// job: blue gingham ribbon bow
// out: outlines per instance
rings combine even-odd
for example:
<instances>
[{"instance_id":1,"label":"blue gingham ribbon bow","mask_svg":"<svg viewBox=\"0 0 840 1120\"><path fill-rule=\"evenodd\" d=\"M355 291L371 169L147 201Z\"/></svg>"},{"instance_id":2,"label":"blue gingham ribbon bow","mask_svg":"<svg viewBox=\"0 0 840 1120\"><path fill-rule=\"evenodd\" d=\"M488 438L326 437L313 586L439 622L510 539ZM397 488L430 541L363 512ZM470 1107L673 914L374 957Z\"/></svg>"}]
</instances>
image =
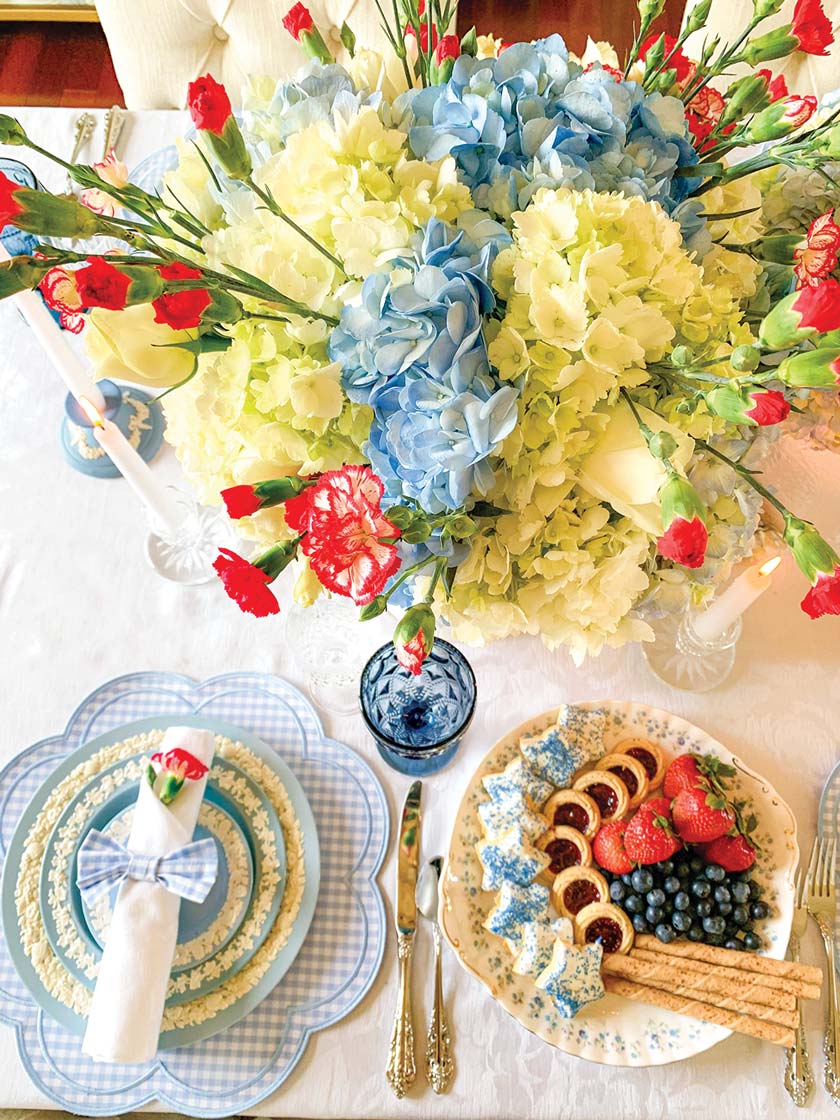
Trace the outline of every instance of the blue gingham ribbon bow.
<instances>
[{"instance_id":1,"label":"blue gingham ribbon bow","mask_svg":"<svg viewBox=\"0 0 840 1120\"><path fill-rule=\"evenodd\" d=\"M173 893L193 902L200 903L205 900L218 875L218 854L215 840L209 837L188 844L164 856L151 856L131 851L120 843L92 828L79 849L77 860L77 885L88 907L125 879L157 883Z\"/></svg>"}]
</instances>

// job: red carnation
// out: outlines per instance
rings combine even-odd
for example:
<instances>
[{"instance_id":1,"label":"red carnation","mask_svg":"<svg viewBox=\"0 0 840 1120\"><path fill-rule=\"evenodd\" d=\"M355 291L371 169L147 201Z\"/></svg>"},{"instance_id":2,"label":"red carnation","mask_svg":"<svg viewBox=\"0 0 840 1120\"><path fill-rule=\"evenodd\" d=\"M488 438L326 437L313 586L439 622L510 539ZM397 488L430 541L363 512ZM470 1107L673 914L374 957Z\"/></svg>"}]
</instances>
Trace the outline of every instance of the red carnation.
<instances>
[{"instance_id":1,"label":"red carnation","mask_svg":"<svg viewBox=\"0 0 840 1120\"><path fill-rule=\"evenodd\" d=\"M677 81L681 83L693 75L696 68L695 63L685 55L682 49L674 50L677 41L673 36L666 34L664 38L664 58L668 60L665 68L675 70ZM648 51L660 39L660 33L653 32L642 45L639 52L639 58L644 61Z\"/></svg>"},{"instance_id":2,"label":"red carnation","mask_svg":"<svg viewBox=\"0 0 840 1120\"><path fill-rule=\"evenodd\" d=\"M262 501L255 491L254 486L245 484L227 488L220 493L225 505L229 517L234 520L250 516L257 512L262 506Z\"/></svg>"},{"instance_id":3,"label":"red carnation","mask_svg":"<svg viewBox=\"0 0 840 1120\"><path fill-rule=\"evenodd\" d=\"M819 573L815 583L805 596L801 603L802 610L812 619L816 619L826 615L840 615L840 565L834 567L833 573Z\"/></svg>"},{"instance_id":4,"label":"red carnation","mask_svg":"<svg viewBox=\"0 0 840 1120\"><path fill-rule=\"evenodd\" d=\"M448 34L443 36L437 45L434 54L435 60L439 65L447 58L457 59L461 52L459 36L453 34Z\"/></svg>"},{"instance_id":5,"label":"red carnation","mask_svg":"<svg viewBox=\"0 0 840 1120\"><path fill-rule=\"evenodd\" d=\"M715 130L725 106L725 102L723 96L711 86L705 86L690 102L686 108L686 116L690 131L695 140L697 149L702 152L706 139ZM735 126L734 122L723 130L724 134L731 132Z\"/></svg>"},{"instance_id":6,"label":"red carnation","mask_svg":"<svg viewBox=\"0 0 840 1120\"><path fill-rule=\"evenodd\" d=\"M698 515L689 521L682 517L676 517L662 536L658 539L657 546L660 555L688 568L699 568L704 562L708 539L708 533L705 525Z\"/></svg>"},{"instance_id":7,"label":"red carnation","mask_svg":"<svg viewBox=\"0 0 840 1120\"><path fill-rule=\"evenodd\" d=\"M418 14L420 21L420 45L423 52L428 52L429 46L428 23L425 18L425 0L419 0L418 9ZM415 32L411 25L407 23L404 29L404 38L408 36L416 37ZM438 34L436 28L433 23L432 30L432 47L435 48L438 43Z\"/></svg>"},{"instance_id":8,"label":"red carnation","mask_svg":"<svg viewBox=\"0 0 840 1120\"><path fill-rule=\"evenodd\" d=\"M88 265L75 272L75 281L81 304L85 308L97 307L113 310L123 310L126 306L131 279L102 257L87 257Z\"/></svg>"},{"instance_id":9,"label":"red carnation","mask_svg":"<svg viewBox=\"0 0 840 1120\"><path fill-rule=\"evenodd\" d=\"M275 596L268 586L272 578L262 570L229 549L221 548L213 566L220 578L229 597L235 601L243 611L262 618L279 612L279 605Z\"/></svg>"},{"instance_id":10,"label":"red carnation","mask_svg":"<svg viewBox=\"0 0 840 1120\"><path fill-rule=\"evenodd\" d=\"M186 779L193 781L203 778L208 771L208 767L188 751L182 748L173 748L165 753L157 752L151 756L151 761L170 773L182 780Z\"/></svg>"},{"instance_id":11,"label":"red carnation","mask_svg":"<svg viewBox=\"0 0 840 1120\"><path fill-rule=\"evenodd\" d=\"M56 265L46 273L39 287L47 306L58 315L61 328L77 335L84 329L85 318L82 312L82 302L79 295L74 271Z\"/></svg>"},{"instance_id":12,"label":"red carnation","mask_svg":"<svg viewBox=\"0 0 840 1120\"><path fill-rule=\"evenodd\" d=\"M0 229L13 222L15 217L23 212L25 208L15 199L15 194L21 189L21 185L16 183L0 171Z\"/></svg>"},{"instance_id":13,"label":"red carnation","mask_svg":"<svg viewBox=\"0 0 840 1120\"><path fill-rule=\"evenodd\" d=\"M760 426L769 426L784 422L791 410L791 406L783 394L776 390L763 390L749 393L755 405L744 414Z\"/></svg>"},{"instance_id":14,"label":"red carnation","mask_svg":"<svg viewBox=\"0 0 840 1120\"><path fill-rule=\"evenodd\" d=\"M188 330L199 326L202 314L212 301L210 294L206 289L196 288L165 293L152 302L155 322L168 325L174 330Z\"/></svg>"},{"instance_id":15,"label":"red carnation","mask_svg":"<svg viewBox=\"0 0 840 1120\"><path fill-rule=\"evenodd\" d=\"M292 7L282 19L282 23L284 27L296 40L300 40L301 32L306 31L311 31L313 27L313 20L309 11L303 3L299 2Z\"/></svg>"},{"instance_id":16,"label":"red carnation","mask_svg":"<svg viewBox=\"0 0 840 1120\"><path fill-rule=\"evenodd\" d=\"M351 598L359 606L372 602L399 568L400 558L393 542L400 534L398 529L383 516L380 505L384 492L383 484L369 467L351 465L321 475L316 484L285 503L286 524L302 536L300 548L309 559L311 568L326 589Z\"/></svg>"},{"instance_id":17,"label":"red carnation","mask_svg":"<svg viewBox=\"0 0 840 1120\"><path fill-rule=\"evenodd\" d=\"M834 41L832 26L822 7L821 0L797 0L794 10L791 28L791 34L799 40L799 50L812 55L828 56L828 48Z\"/></svg>"},{"instance_id":18,"label":"red carnation","mask_svg":"<svg viewBox=\"0 0 840 1120\"><path fill-rule=\"evenodd\" d=\"M188 108L195 127L201 131L208 131L220 136L226 123L232 114L231 102L224 87L208 74L190 83L188 87Z\"/></svg>"},{"instance_id":19,"label":"red carnation","mask_svg":"<svg viewBox=\"0 0 840 1120\"><path fill-rule=\"evenodd\" d=\"M773 76L771 70L767 69L762 69L758 71L758 75L765 78L768 86L768 95L772 103L781 99L789 96L789 92L784 75Z\"/></svg>"},{"instance_id":20,"label":"red carnation","mask_svg":"<svg viewBox=\"0 0 840 1120\"><path fill-rule=\"evenodd\" d=\"M817 285L837 267L840 250L840 227L833 220L834 210L829 210L811 223L807 233L805 247L794 251L795 271L799 287Z\"/></svg>"},{"instance_id":21,"label":"red carnation","mask_svg":"<svg viewBox=\"0 0 840 1120\"><path fill-rule=\"evenodd\" d=\"M157 266L157 270L160 276L164 279L176 281L201 278L202 273L200 269L191 267L180 262L175 261L168 264Z\"/></svg>"},{"instance_id":22,"label":"red carnation","mask_svg":"<svg viewBox=\"0 0 840 1120\"><path fill-rule=\"evenodd\" d=\"M397 662L412 675L419 675L425 660L433 648L435 629L435 616L429 604L423 603L411 606L397 625L393 639Z\"/></svg>"},{"instance_id":23,"label":"red carnation","mask_svg":"<svg viewBox=\"0 0 840 1120\"><path fill-rule=\"evenodd\" d=\"M792 310L800 316L799 330L812 328L821 333L825 333L840 329L840 281L828 279L815 286L806 286L798 294L792 305Z\"/></svg>"}]
</instances>

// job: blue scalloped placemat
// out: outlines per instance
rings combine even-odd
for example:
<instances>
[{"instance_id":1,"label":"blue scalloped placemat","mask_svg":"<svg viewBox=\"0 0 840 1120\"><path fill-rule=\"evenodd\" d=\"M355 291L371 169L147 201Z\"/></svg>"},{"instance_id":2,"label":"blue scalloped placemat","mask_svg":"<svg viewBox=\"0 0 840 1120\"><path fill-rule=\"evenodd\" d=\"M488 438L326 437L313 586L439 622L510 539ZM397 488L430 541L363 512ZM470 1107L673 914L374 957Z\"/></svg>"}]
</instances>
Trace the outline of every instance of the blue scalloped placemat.
<instances>
[{"instance_id":1,"label":"blue scalloped placemat","mask_svg":"<svg viewBox=\"0 0 840 1120\"><path fill-rule=\"evenodd\" d=\"M90 738L135 720L158 715L197 714L246 728L276 749L303 786L318 825L321 853L321 886L310 934L282 983L241 1022L205 1042L165 1052L146 1066L97 1065L81 1053L81 1041L39 1009L15 972L4 941L0 941L0 1020L14 1026L20 1058L36 1086L64 1109L83 1115L102 1116L133 1110L155 1100L190 1116L221 1117L243 1112L277 1090L302 1056L309 1036L346 1016L364 996L379 971L385 944L385 912L375 878L386 849L389 828L387 803L379 782L365 762L349 748L326 737L313 707L298 691L278 678L258 673L227 674L198 683L177 674L148 672L119 677L93 692L72 715L64 734L37 743L15 758L0 774L0 850L3 860L18 819L38 787L65 756Z\"/></svg>"}]
</instances>

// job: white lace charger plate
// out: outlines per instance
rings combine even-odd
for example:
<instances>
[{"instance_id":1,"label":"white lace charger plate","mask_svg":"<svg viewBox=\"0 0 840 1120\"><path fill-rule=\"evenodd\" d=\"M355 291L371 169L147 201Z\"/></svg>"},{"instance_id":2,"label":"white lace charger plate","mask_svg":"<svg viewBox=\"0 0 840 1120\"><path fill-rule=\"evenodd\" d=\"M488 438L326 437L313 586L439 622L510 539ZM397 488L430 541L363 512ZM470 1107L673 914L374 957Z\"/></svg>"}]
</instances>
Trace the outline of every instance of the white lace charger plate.
<instances>
[{"instance_id":1,"label":"white lace charger plate","mask_svg":"<svg viewBox=\"0 0 840 1120\"><path fill-rule=\"evenodd\" d=\"M502 940L485 931L483 924L497 896L481 889L482 871L474 845L483 837L476 807L488 797L481 783L485 775L500 771L517 755L520 738L538 732L557 719L559 707L531 719L507 734L492 747L470 780L456 816L442 884L440 920L445 935L464 968L478 978L502 1007L528 1030L564 1052L600 1063L619 1066L654 1066L688 1058L705 1051L732 1033L727 1029L611 995L581 1011L573 1020L564 1019L531 979L512 973L512 957ZM767 955L780 958L785 954L792 919L794 875L799 857L794 814L772 786L702 730L672 714L631 702L604 701L575 705L587 711L604 710L607 725L597 752L607 754L622 740L637 735L658 743L669 759L683 753L714 754L737 770L731 786L736 797L749 800L758 821L756 839L761 848L754 876L764 887L773 912L761 930Z\"/></svg>"}]
</instances>

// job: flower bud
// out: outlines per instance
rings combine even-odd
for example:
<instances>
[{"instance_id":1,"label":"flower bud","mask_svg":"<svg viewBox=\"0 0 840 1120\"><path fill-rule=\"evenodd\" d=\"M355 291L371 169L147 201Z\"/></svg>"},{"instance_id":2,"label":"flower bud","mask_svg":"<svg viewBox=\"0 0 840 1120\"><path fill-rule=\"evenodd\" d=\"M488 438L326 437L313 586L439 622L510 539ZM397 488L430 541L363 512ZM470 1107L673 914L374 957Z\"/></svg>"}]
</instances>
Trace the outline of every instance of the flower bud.
<instances>
[{"instance_id":1,"label":"flower bud","mask_svg":"<svg viewBox=\"0 0 840 1120\"><path fill-rule=\"evenodd\" d=\"M835 348L813 350L794 354L784 359L774 372L774 377L790 387L815 389L826 388L840 389L840 348Z\"/></svg>"},{"instance_id":2,"label":"flower bud","mask_svg":"<svg viewBox=\"0 0 840 1120\"><path fill-rule=\"evenodd\" d=\"M652 455L656 458L666 461L670 459L677 449L677 445L673 436L668 432L664 430L652 433L648 441L648 447Z\"/></svg>"},{"instance_id":3,"label":"flower bud","mask_svg":"<svg viewBox=\"0 0 840 1120\"><path fill-rule=\"evenodd\" d=\"M6 114L0 114L0 144L15 146L24 145L28 144L28 136L19 121L12 117Z\"/></svg>"},{"instance_id":4,"label":"flower bud","mask_svg":"<svg viewBox=\"0 0 840 1120\"><path fill-rule=\"evenodd\" d=\"M269 548L252 562L254 567L265 573L269 582L273 581L288 565L296 557L298 546L298 537L290 541L281 542Z\"/></svg>"},{"instance_id":5,"label":"flower bud","mask_svg":"<svg viewBox=\"0 0 840 1120\"><path fill-rule=\"evenodd\" d=\"M691 350L686 345L678 345L672 351L670 356L672 364L678 368L688 368L693 364L694 356Z\"/></svg>"},{"instance_id":6,"label":"flower bud","mask_svg":"<svg viewBox=\"0 0 840 1120\"><path fill-rule=\"evenodd\" d=\"M38 286L51 268L50 263L38 261L31 257L25 256L15 256L10 261L0 263L0 300L27 290L32 290Z\"/></svg>"},{"instance_id":7,"label":"flower bud","mask_svg":"<svg viewBox=\"0 0 840 1120\"><path fill-rule=\"evenodd\" d=\"M760 363L760 353L756 347L749 345L740 345L735 348L730 357L730 364L732 368L739 372L750 372L756 369Z\"/></svg>"},{"instance_id":8,"label":"flower bud","mask_svg":"<svg viewBox=\"0 0 840 1120\"><path fill-rule=\"evenodd\" d=\"M262 509L281 504L298 495L306 488L313 484L308 480L292 475L251 485L245 484L227 488L220 493L230 517L235 520L250 516Z\"/></svg>"},{"instance_id":9,"label":"flower bud","mask_svg":"<svg viewBox=\"0 0 840 1120\"><path fill-rule=\"evenodd\" d=\"M244 180L252 173L252 163L240 129L233 114L231 104L225 88L208 74L189 84L188 89L188 107L193 123L221 167L230 178Z\"/></svg>"},{"instance_id":10,"label":"flower bud","mask_svg":"<svg viewBox=\"0 0 840 1120\"><path fill-rule=\"evenodd\" d=\"M721 385L706 393L705 398L710 411L732 423L754 426L769 426L782 422L790 414L790 405L782 393L776 390Z\"/></svg>"},{"instance_id":11,"label":"flower bud","mask_svg":"<svg viewBox=\"0 0 840 1120\"><path fill-rule=\"evenodd\" d=\"M748 75L737 80L728 87L724 96L725 100L725 106L720 118L720 125L721 129L732 123L736 123L748 115L756 112L767 106L769 102L768 83L764 78L757 75Z\"/></svg>"},{"instance_id":12,"label":"flower bud","mask_svg":"<svg viewBox=\"0 0 840 1120\"><path fill-rule=\"evenodd\" d=\"M352 29L345 20L340 29L340 41L347 51L351 58L355 57L356 37Z\"/></svg>"},{"instance_id":13,"label":"flower bud","mask_svg":"<svg viewBox=\"0 0 840 1120\"><path fill-rule=\"evenodd\" d=\"M782 138L802 127L815 112L817 105L817 98L811 95L802 96L794 95L774 102L752 119L744 135L745 144L761 143Z\"/></svg>"},{"instance_id":14,"label":"flower bud","mask_svg":"<svg viewBox=\"0 0 840 1120\"><path fill-rule=\"evenodd\" d=\"M798 565L812 586L801 603L802 609L813 619L829 614L840 615L840 558L822 537L813 525L787 514L785 520L784 538Z\"/></svg>"},{"instance_id":15,"label":"flower bud","mask_svg":"<svg viewBox=\"0 0 840 1120\"><path fill-rule=\"evenodd\" d=\"M705 27L709 16L712 0L699 0L687 14L685 24L685 30L687 34L693 33Z\"/></svg>"},{"instance_id":16,"label":"flower bud","mask_svg":"<svg viewBox=\"0 0 840 1120\"><path fill-rule=\"evenodd\" d=\"M660 555L685 567L697 568L703 565L708 539L708 534L705 523L706 511L695 489L687 479L671 471L659 493L664 533L657 542L657 548Z\"/></svg>"},{"instance_id":17,"label":"flower bud","mask_svg":"<svg viewBox=\"0 0 840 1120\"><path fill-rule=\"evenodd\" d=\"M433 647L435 628L435 616L429 604L421 603L410 607L395 628L393 639L397 659L400 665L414 675L421 673L423 663Z\"/></svg>"},{"instance_id":18,"label":"flower bud","mask_svg":"<svg viewBox=\"0 0 840 1120\"><path fill-rule=\"evenodd\" d=\"M786 57L796 50L799 44L799 40L791 34L791 24L786 24L748 42L738 59L750 66L755 66L760 63Z\"/></svg>"},{"instance_id":19,"label":"flower bud","mask_svg":"<svg viewBox=\"0 0 840 1120\"><path fill-rule=\"evenodd\" d=\"M432 84L442 84L448 82L451 76L455 60L460 56L460 40L456 34L447 34L442 37L437 44L432 57L430 71L430 80Z\"/></svg>"},{"instance_id":20,"label":"flower bud","mask_svg":"<svg viewBox=\"0 0 840 1120\"><path fill-rule=\"evenodd\" d=\"M772 15L776 14L781 8L783 4L783 0L754 0L754 17L756 21L765 19Z\"/></svg>"},{"instance_id":21,"label":"flower bud","mask_svg":"<svg viewBox=\"0 0 840 1120\"><path fill-rule=\"evenodd\" d=\"M99 218L77 201L52 195L45 192L21 186L0 172L0 228L10 223L21 230L42 236L61 238L90 238L101 232Z\"/></svg>"},{"instance_id":22,"label":"flower bud","mask_svg":"<svg viewBox=\"0 0 840 1120\"><path fill-rule=\"evenodd\" d=\"M640 18L643 25L648 25L660 16L665 6L665 0L638 0L637 6Z\"/></svg>"},{"instance_id":23,"label":"flower bud","mask_svg":"<svg viewBox=\"0 0 840 1120\"><path fill-rule=\"evenodd\" d=\"M283 26L297 41L302 50L308 57L325 65L329 65L335 61L324 40L319 30L315 25L310 12L302 2L298 2L290 9L282 19Z\"/></svg>"},{"instance_id":24,"label":"flower bud","mask_svg":"<svg viewBox=\"0 0 840 1120\"><path fill-rule=\"evenodd\" d=\"M385 596L379 595L374 598L371 602L363 606L360 611L359 616L359 621L367 621L377 617L384 613L387 608L387 600Z\"/></svg>"},{"instance_id":25,"label":"flower bud","mask_svg":"<svg viewBox=\"0 0 840 1120\"><path fill-rule=\"evenodd\" d=\"M793 233L775 233L764 237L761 242L760 255L764 260L774 263L790 265L794 263L794 253L797 247L802 244L803 238L801 234Z\"/></svg>"}]
</instances>

